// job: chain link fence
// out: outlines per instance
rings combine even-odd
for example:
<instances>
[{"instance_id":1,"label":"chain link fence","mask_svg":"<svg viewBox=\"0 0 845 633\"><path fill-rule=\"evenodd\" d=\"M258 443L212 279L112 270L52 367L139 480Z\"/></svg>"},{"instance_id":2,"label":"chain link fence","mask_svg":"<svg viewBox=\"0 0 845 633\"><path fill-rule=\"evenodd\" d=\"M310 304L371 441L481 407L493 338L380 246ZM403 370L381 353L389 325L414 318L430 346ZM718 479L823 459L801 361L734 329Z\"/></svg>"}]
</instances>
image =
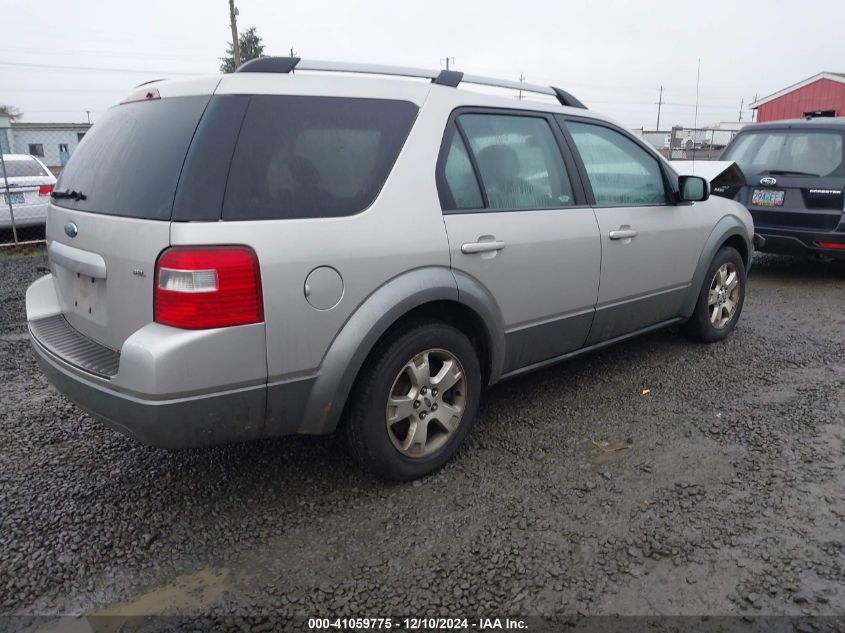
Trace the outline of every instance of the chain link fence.
<instances>
[{"instance_id":1,"label":"chain link fence","mask_svg":"<svg viewBox=\"0 0 845 633\"><path fill-rule=\"evenodd\" d=\"M51 194L64 167L89 128L90 124L72 123L49 123L11 122L0 117L0 192L0 247L36 243L44 240L47 209Z\"/></svg>"},{"instance_id":2,"label":"chain link fence","mask_svg":"<svg viewBox=\"0 0 845 633\"><path fill-rule=\"evenodd\" d=\"M718 160L726 145L731 141L743 124L739 123L723 124L727 127L710 127L690 128L675 126L668 130L662 131L652 131L639 129L631 131L650 144L669 160Z\"/></svg>"}]
</instances>

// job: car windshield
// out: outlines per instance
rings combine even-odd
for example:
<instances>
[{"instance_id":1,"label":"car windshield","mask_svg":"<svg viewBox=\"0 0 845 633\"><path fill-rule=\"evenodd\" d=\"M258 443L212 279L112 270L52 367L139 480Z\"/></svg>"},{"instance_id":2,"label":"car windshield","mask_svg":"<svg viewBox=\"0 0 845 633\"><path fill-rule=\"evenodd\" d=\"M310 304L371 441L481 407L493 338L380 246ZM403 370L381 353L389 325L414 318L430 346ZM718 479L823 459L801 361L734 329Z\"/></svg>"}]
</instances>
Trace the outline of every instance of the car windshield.
<instances>
[{"instance_id":1,"label":"car windshield","mask_svg":"<svg viewBox=\"0 0 845 633\"><path fill-rule=\"evenodd\" d=\"M9 178L22 177L39 177L48 175L44 168L35 160L31 158L10 158L4 157L3 163L0 163L0 178L4 177L3 168L3 164L5 164L6 170L6 174Z\"/></svg>"},{"instance_id":2,"label":"car windshield","mask_svg":"<svg viewBox=\"0 0 845 633\"><path fill-rule=\"evenodd\" d=\"M845 173L845 158L843 154L843 134L832 131L779 130L777 131L757 131L740 134L733 144L723 154L722 159L735 161L746 174L777 173L820 176L840 175Z\"/></svg>"}]
</instances>

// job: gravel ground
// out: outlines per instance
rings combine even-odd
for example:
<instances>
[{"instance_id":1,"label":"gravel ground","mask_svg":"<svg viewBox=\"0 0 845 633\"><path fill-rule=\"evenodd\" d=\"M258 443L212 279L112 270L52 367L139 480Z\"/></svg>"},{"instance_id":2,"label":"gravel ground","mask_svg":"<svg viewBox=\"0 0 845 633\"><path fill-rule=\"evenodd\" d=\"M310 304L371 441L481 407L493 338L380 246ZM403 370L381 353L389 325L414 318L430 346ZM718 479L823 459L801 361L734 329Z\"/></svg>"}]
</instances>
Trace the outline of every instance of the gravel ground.
<instances>
[{"instance_id":1,"label":"gravel ground","mask_svg":"<svg viewBox=\"0 0 845 633\"><path fill-rule=\"evenodd\" d=\"M23 290L45 264L42 256L0 261L0 614L204 613L210 617L260 615L532 615L553 618L566 614L845 616L845 310L845 269L836 265L767 256L756 258L744 313L736 331L725 343L707 346L690 343L673 328L501 385L489 392L468 445L442 472L412 484L388 485L361 476L334 438L289 438L203 450L169 452L148 448L104 428L54 392L38 372L25 335ZM819 620L795 628L813 630Z\"/></svg>"}]
</instances>

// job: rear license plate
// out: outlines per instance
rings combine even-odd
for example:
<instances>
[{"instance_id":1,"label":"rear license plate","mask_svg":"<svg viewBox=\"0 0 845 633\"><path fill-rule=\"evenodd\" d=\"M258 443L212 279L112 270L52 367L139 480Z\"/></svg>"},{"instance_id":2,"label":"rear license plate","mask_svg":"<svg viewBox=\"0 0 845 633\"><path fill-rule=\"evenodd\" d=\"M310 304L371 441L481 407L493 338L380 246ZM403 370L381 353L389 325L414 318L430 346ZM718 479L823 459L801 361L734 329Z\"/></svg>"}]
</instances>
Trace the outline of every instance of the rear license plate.
<instances>
[{"instance_id":1,"label":"rear license plate","mask_svg":"<svg viewBox=\"0 0 845 633\"><path fill-rule=\"evenodd\" d=\"M756 206L769 207L782 207L784 203L785 192L782 190L753 189L751 204Z\"/></svg>"},{"instance_id":2,"label":"rear license plate","mask_svg":"<svg viewBox=\"0 0 845 633\"><path fill-rule=\"evenodd\" d=\"M8 205L8 199L10 196L12 204L25 204L25 198L23 193L12 193L8 195L8 196L4 194L3 198L3 202Z\"/></svg>"}]
</instances>

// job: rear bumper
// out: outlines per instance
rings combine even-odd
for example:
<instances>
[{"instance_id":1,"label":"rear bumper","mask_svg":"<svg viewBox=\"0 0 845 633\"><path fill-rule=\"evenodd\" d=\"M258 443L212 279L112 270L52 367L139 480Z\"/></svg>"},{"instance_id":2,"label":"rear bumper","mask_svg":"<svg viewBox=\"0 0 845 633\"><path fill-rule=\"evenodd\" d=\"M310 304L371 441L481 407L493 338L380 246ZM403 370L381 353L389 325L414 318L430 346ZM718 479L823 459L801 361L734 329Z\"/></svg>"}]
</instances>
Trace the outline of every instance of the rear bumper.
<instances>
[{"instance_id":1,"label":"rear bumper","mask_svg":"<svg viewBox=\"0 0 845 633\"><path fill-rule=\"evenodd\" d=\"M44 225L46 223L48 207L47 199L42 203L18 205L13 205L12 209L16 227ZM0 196L0 228L11 228L12 224L8 205L2 196Z\"/></svg>"},{"instance_id":2,"label":"rear bumper","mask_svg":"<svg viewBox=\"0 0 845 633\"><path fill-rule=\"evenodd\" d=\"M759 250L764 252L803 255L820 254L845 261L845 248L826 248L819 245L823 243L837 243L845 245L845 231L821 232L800 230L802 229L759 226L755 231L765 239L764 244L760 246L754 245Z\"/></svg>"},{"instance_id":3,"label":"rear bumper","mask_svg":"<svg viewBox=\"0 0 845 633\"><path fill-rule=\"evenodd\" d=\"M264 422L266 389L263 385L216 394L163 400L150 400L115 391L93 377L87 377L54 355L32 337L31 342L39 365L51 384L60 392L105 425L149 445L170 449L177 449L243 441L260 437Z\"/></svg>"},{"instance_id":4,"label":"rear bumper","mask_svg":"<svg viewBox=\"0 0 845 633\"><path fill-rule=\"evenodd\" d=\"M87 337L68 324L60 310L53 275L45 275L27 289L26 303L30 337L37 360L48 379L59 391L106 425L153 446L175 449L241 441L261 437L264 430L267 408L266 344L263 324L198 331L181 330L153 323L146 325L125 340L120 351L111 350Z\"/></svg>"}]
</instances>

